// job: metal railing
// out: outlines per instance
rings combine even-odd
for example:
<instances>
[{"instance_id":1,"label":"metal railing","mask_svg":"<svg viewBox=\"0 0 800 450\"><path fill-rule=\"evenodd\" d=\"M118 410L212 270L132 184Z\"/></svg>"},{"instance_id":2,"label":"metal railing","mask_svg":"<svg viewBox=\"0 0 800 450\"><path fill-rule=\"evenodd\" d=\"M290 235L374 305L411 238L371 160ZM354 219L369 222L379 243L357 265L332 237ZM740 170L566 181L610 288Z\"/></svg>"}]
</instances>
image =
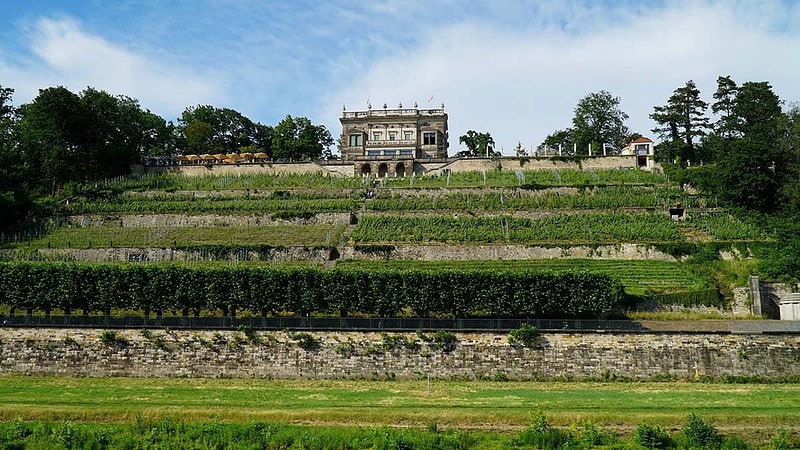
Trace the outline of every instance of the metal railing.
<instances>
[{"instance_id":1,"label":"metal railing","mask_svg":"<svg viewBox=\"0 0 800 450\"><path fill-rule=\"evenodd\" d=\"M343 118L355 118L376 117L399 116L436 115L444 115L445 113L443 108L429 109L404 108L402 109L372 109L365 111L344 111L342 115Z\"/></svg>"},{"instance_id":2,"label":"metal railing","mask_svg":"<svg viewBox=\"0 0 800 450\"><path fill-rule=\"evenodd\" d=\"M194 316L151 316L138 315L116 316L94 315L18 315L0 316L0 326L5 327L105 328L237 329L240 325L263 330L275 330L294 329L327 331L424 331L439 330L489 332L508 332L526 324L547 332L577 332L592 333L613 332L636 333L723 333L744 334L785 333L800 334L800 321L755 320L679 321L655 321L558 319L471 318L405 318L389 317L385 318L341 317L266 317Z\"/></svg>"},{"instance_id":3,"label":"metal railing","mask_svg":"<svg viewBox=\"0 0 800 450\"><path fill-rule=\"evenodd\" d=\"M506 331L519 328L523 324L528 324L543 330L595 330L642 331L642 327L638 322L619 320L571 320L484 318L379 318L321 317L278 317L182 316L148 316L62 315L14 315L2 317L2 325L8 327L52 327L99 328L103 327L118 328L160 328L225 329L247 326L259 329L267 329L279 330L284 329L382 331L447 330L468 331Z\"/></svg>"}]
</instances>

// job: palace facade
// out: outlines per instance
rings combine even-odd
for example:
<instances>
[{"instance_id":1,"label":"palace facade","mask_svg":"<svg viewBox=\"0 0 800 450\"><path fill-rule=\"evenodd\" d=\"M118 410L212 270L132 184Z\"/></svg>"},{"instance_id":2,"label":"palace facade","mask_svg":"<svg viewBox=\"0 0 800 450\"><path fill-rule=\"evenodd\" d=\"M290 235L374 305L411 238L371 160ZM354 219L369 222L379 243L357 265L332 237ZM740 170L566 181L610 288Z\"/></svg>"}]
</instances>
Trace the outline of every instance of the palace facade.
<instances>
[{"instance_id":1,"label":"palace facade","mask_svg":"<svg viewBox=\"0 0 800 450\"><path fill-rule=\"evenodd\" d=\"M403 177L412 173L415 162L427 162L446 159L449 145L448 140L448 117L444 110L444 105L436 109L419 109L416 104L411 108L402 108L402 104L396 109L387 109L385 103L382 109L374 109L370 107L365 111L343 111L340 121L342 126L341 145L342 161L353 161L355 175L374 175L378 177Z\"/></svg>"}]
</instances>

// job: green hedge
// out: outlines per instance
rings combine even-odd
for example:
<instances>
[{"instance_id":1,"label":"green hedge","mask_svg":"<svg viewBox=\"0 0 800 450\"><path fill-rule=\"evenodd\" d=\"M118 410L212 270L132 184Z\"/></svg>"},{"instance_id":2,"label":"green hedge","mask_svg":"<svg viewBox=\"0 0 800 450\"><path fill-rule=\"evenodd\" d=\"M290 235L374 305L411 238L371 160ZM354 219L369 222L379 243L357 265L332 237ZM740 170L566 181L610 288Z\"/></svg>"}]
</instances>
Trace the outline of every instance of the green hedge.
<instances>
[{"instance_id":1,"label":"green hedge","mask_svg":"<svg viewBox=\"0 0 800 450\"><path fill-rule=\"evenodd\" d=\"M528 271L506 272L479 270L441 270L434 272L414 270L382 270L336 269L328 271L312 268L236 267L195 267L171 265L153 265L149 266L73 263L14 262L0 264L0 303L12 309L81 311L110 313L111 309L119 309L161 312L176 311L195 314L221 311L224 315L244 311L259 315L289 312L303 315L313 313L357 313L387 316L410 313L420 316L450 315L460 317L481 314L512 317L571 318L594 318L604 316L620 304L624 294L620 282L606 275L586 272L554 272Z\"/></svg>"}]
</instances>

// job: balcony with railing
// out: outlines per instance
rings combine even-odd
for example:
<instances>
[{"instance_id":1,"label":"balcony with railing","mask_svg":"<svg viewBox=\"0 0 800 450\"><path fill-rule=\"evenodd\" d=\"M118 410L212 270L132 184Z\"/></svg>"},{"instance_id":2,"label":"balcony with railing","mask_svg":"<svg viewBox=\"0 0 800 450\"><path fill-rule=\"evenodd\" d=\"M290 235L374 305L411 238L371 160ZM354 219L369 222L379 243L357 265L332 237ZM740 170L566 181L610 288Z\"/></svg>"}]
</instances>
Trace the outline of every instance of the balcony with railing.
<instances>
[{"instance_id":1,"label":"balcony with railing","mask_svg":"<svg viewBox=\"0 0 800 450\"><path fill-rule=\"evenodd\" d=\"M407 148L409 147L414 148L416 145L416 140L367 140L366 143L366 147L371 148L400 148L402 147Z\"/></svg>"},{"instance_id":2,"label":"balcony with railing","mask_svg":"<svg viewBox=\"0 0 800 450\"><path fill-rule=\"evenodd\" d=\"M365 111L343 111L342 118L348 119L377 117L389 117L402 116L406 117L413 116L430 116L445 115L444 108L428 109L405 108L403 109L372 109Z\"/></svg>"}]
</instances>

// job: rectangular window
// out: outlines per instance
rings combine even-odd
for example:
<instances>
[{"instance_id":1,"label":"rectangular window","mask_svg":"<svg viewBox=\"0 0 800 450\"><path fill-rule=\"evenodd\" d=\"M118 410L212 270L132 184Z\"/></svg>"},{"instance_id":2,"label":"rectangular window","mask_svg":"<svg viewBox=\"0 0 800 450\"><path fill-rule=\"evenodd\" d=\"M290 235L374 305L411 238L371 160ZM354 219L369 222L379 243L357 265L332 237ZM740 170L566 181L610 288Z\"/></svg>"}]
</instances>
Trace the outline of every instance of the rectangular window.
<instances>
[{"instance_id":1,"label":"rectangular window","mask_svg":"<svg viewBox=\"0 0 800 450\"><path fill-rule=\"evenodd\" d=\"M357 147L362 145L362 135L360 134L350 134L349 137L349 146L352 147Z\"/></svg>"},{"instance_id":2,"label":"rectangular window","mask_svg":"<svg viewBox=\"0 0 800 450\"><path fill-rule=\"evenodd\" d=\"M413 151L411 150L401 150L400 153L402 155L409 155L409 156L413 154Z\"/></svg>"},{"instance_id":3,"label":"rectangular window","mask_svg":"<svg viewBox=\"0 0 800 450\"><path fill-rule=\"evenodd\" d=\"M436 132L424 132L423 135L423 145L436 145Z\"/></svg>"},{"instance_id":4,"label":"rectangular window","mask_svg":"<svg viewBox=\"0 0 800 450\"><path fill-rule=\"evenodd\" d=\"M373 141L378 141L382 140L382 133L380 132L373 132Z\"/></svg>"},{"instance_id":5,"label":"rectangular window","mask_svg":"<svg viewBox=\"0 0 800 450\"><path fill-rule=\"evenodd\" d=\"M384 151L384 156L391 156L393 157L397 155L397 152L394 150L388 150Z\"/></svg>"},{"instance_id":6,"label":"rectangular window","mask_svg":"<svg viewBox=\"0 0 800 450\"><path fill-rule=\"evenodd\" d=\"M389 132L388 135L389 135L389 139L390 141L394 141L397 140L397 132Z\"/></svg>"},{"instance_id":7,"label":"rectangular window","mask_svg":"<svg viewBox=\"0 0 800 450\"><path fill-rule=\"evenodd\" d=\"M369 150L367 153L368 156L372 157L376 156L380 156L380 151L378 150Z\"/></svg>"},{"instance_id":8,"label":"rectangular window","mask_svg":"<svg viewBox=\"0 0 800 450\"><path fill-rule=\"evenodd\" d=\"M409 141L413 139L413 133L410 131L405 131L403 135L404 137L402 138L406 141Z\"/></svg>"}]
</instances>

